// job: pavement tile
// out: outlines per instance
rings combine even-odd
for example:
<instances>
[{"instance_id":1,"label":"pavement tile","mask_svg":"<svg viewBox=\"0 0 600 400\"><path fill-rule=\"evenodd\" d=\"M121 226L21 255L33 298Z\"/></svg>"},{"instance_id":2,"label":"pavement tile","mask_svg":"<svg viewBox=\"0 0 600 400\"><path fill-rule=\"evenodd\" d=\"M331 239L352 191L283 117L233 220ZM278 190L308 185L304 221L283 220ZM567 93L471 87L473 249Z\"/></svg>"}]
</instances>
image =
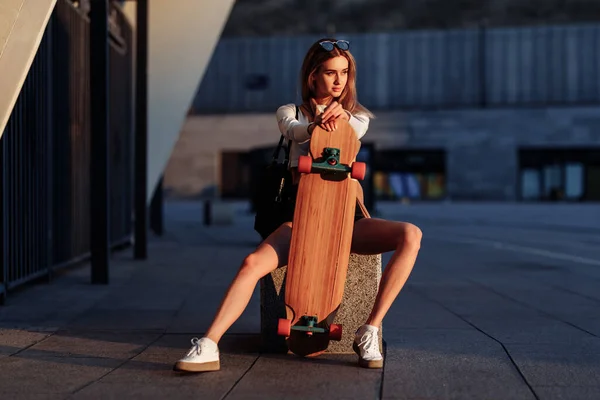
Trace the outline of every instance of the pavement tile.
<instances>
[{"instance_id":1,"label":"pavement tile","mask_svg":"<svg viewBox=\"0 0 600 400\"><path fill-rule=\"evenodd\" d=\"M441 331L437 330L407 330L402 332L403 339L387 343L385 370L383 381L383 399L479 399L486 398L509 399L531 399L535 398L500 345L479 332L458 330Z\"/></svg>"},{"instance_id":2,"label":"pavement tile","mask_svg":"<svg viewBox=\"0 0 600 400\"><path fill-rule=\"evenodd\" d=\"M286 399L306 399L310 398L325 399L374 399L378 398L381 383L382 373L381 369L370 370L358 367L356 355L338 355L326 354L313 358L301 358L291 354L285 355L262 355L251 369L236 386L227 398L228 400L239 399L263 399L267 398Z\"/></svg>"},{"instance_id":3,"label":"pavement tile","mask_svg":"<svg viewBox=\"0 0 600 400\"><path fill-rule=\"evenodd\" d=\"M447 284L442 286L430 285L419 288L419 293L454 313L463 317L486 316L493 315L499 318L506 316L514 316L533 317L541 315L540 312L533 309L525 305L518 304L487 289L468 282L458 284Z\"/></svg>"},{"instance_id":4,"label":"pavement tile","mask_svg":"<svg viewBox=\"0 0 600 400\"><path fill-rule=\"evenodd\" d=\"M88 357L111 358L121 360L126 360L137 355L160 336L160 334L154 333L134 332L136 333L108 331L60 331L43 341L29 348L24 354L28 355L32 354L42 356L46 355L51 355L55 357Z\"/></svg>"},{"instance_id":5,"label":"pavement tile","mask_svg":"<svg viewBox=\"0 0 600 400\"><path fill-rule=\"evenodd\" d=\"M504 343L568 342L590 336L584 332L564 322L548 313L537 309L524 302L515 302L511 297L498 293L501 289L494 286L493 289L471 284L465 284L458 287L453 285L439 288L425 287L420 291L430 298L439 303L475 326ZM593 310L588 310L588 317Z\"/></svg>"},{"instance_id":6,"label":"pavement tile","mask_svg":"<svg viewBox=\"0 0 600 400\"><path fill-rule=\"evenodd\" d=\"M547 344L571 343L588 338L589 334L566 323L549 317L541 316L528 317L530 316L508 315L500 316L493 314L486 316L478 316L465 318L477 327L491 336L495 339L505 344L549 343Z\"/></svg>"},{"instance_id":7,"label":"pavement tile","mask_svg":"<svg viewBox=\"0 0 600 400\"><path fill-rule=\"evenodd\" d=\"M166 286L153 287L149 284L144 285L138 284L122 290L111 293L111 295L96 307L102 310L124 310L126 309L144 311L152 311L173 312L179 309L185 300L186 291L181 290L181 286L172 285Z\"/></svg>"},{"instance_id":8,"label":"pavement tile","mask_svg":"<svg viewBox=\"0 0 600 400\"><path fill-rule=\"evenodd\" d=\"M536 386L534 389L540 400L562 400L585 399L600 399L600 386L571 386L567 387L555 386Z\"/></svg>"},{"instance_id":9,"label":"pavement tile","mask_svg":"<svg viewBox=\"0 0 600 400\"><path fill-rule=\"evenodd\" d=\"M226 292L227 286L223 285L215 286L201 286L202 289L194 292L189 295L185 303L173 318L168 327L166 333L190 333L197 334L207 330L217 311L221 300ZM250 300L249 304L238 320L237 319L227 333L253 333L260 332L260 294L258 284ZM206 301L206 299L211 299L214 301Z\"/></svg>"},{"instance_id":10,"label":"pavement tile","mask_svg":"<svg viewBox=\"0 0 600 400\"><path fill-rule=\"evenodd\" d=\"M230 388L243 372L245 365L239 370L233 371L229 370L225 376L221 373L215 373L208 379L206 374L193 377L187 377L186 381L181 380L172 384L167 384L162 380L155 382L133 382L113 383L97 382L72 395L67 399L74 400L81 400L96 399L100 400L111 399L117 400L124 399L153 399L162 400L167 399L188 400L221 400ZM214 374L221 374L218 379Z\"/></svg>"},{"instance_id":11,"label":"pavement tile","mask_svg":"<svg viewBox=\"0 0 600 400\"><path fill-rule=\"evenodd\" d=\"M145 310L127 309L123 310L115 309L108 310L100 309L91 309L91 310L73 321L67 325L67 329L78 329L115 330L130 331L135 330L158 331L162 332L166 330L175 312L176 311L150 310Z\"/></svg>"},{"instance_id":12,"label":"pavement tile","mask_svg":"<svg viewBox=\"0 0 600 400\"><path fill-rule=\"evenodd\" d=\"M514 278L508 276L501 280L499 279L494 280L493 285L487 282L488 289L521 303L544 312L559 315L575 315L579 314L586 315L593 315L593 311L600 306L600 301L587 298L578 294L564 291L556 290L550 286L530 278L516 282Z\"/></svg>"},{"instance_id":13,"label":"pavement tile","mask_svg":"<svg viewBox=\"0 0 600 400\"><path fill-rule=\"evenodd\" d=\"M15 356L0 358L0 389L7 392L36 393L63 394L71 393L84 386L99 379L122 363L122 360L110 358L93 358L54 356L50 354L28 353L26 351Z\"/></svg>"},{"instance_id":14,"label":"pavement tile","mask_svg":"<svg viewBox=\"0 0 600 400\"><path fill-rule=\"evenodd\" d=\"M28 390L24 391L23 389L16 391L12 391L4 390L0 388L0 399L21 400L65 400L68 396L64 394L58 393L48 393L43 391L37 392L32 390Z\"/></svg>"},{"instance_id":15,"label":"pavement tile","mask_svg":"<svg viewBox=\"0 0 600 400\"><path fill-rule=\"evenodd\" d=\"M562 321L565 326L574 325L569 327L570 330L577 330L577 327L600 337L600 318L594 318L600 305L600 301L583 296L573 292L557 290L550 286L542 283L528 280L516 284L514 279L507 279L501 281L497 281L493 284L485 283L488 288L508 299L537 311L547 319L554 318L558 321Z\"/></svg>"},{"instance_id":16,"label":"pavement tile","mask_svg":"<svg viewBox=\"0 0 600 400\"><path fill-rule=\"evenodd\" d=\"M419 286L413 283L408 283L402 291L388 313L388 317L384 320L383 327L384 337L389 339L397 331L408 328L413 329L430 329L434 328L445 329L473 329L469 324L439 305L421 296L414 288Z\"/></svg>"},{"instance_id":17,"label":"pavement tile","mask_svg":"<svg viewBox=\"0 0 600 400\"><path fill-rule=\"evenodd\" d=\"M228 335L224 337L220 346L221 352L221 370L207 373L180 373L172 370L174 363L185 354L191 345L188 335L164 335L140 354L105 377L80 391L73 398L77 399L98 398L109 398L118 392L118 398L188 398L221 399L249 369L259 356L257 352L259 339L258 335Z\"/></svg>"},{"instance_id":18,"label":"pavement tile","mask_svg":"<svg viewBox=\"0 0 600 400\"><path fill-rule=\"evenodd\" d=\"M563 316L564 320L565 320L577 327L583 329L597 337L600 337L600 316L592 316L588 315L583 315ZM600 309L600 304L597 308Z\"/></svg>"},{"instance_id":19,"label":"pavement tile","mask_svg":"<svg viewBox=\"0 0 600 400\"><path fill-rule=\"evenodd\" d=\"M600 338L589 338L577 342L561 344L549 344L545 343L535 344L510 344L506 346L514 360L532 386L591 386L600 387Z\"/></svg>"},{"instance_id":20,"label":"pavement tile","mask_svg":"<svg viewBox=\"0 0 600 400\"><path fill-rule=\"evenodd\" d=\"M42 332L30 331L22 329L18 329L0 328L0 357L11 355L23 349L31 346L43 340L52 334L50 332Z\"/></svg>"},{"instance_id":21,"label":"pavement tile","mask_svg":"<svg viewBox=\"0 0 600 400\"><path fill-rule=\"evenodd\" d=\"M549 284L551 288L560 291L565 291L597 301L600 305L600 291L598 291L598 287L600 287L600 279L596 279L573 273L569 274L555 277L553 276L546 277L546 276L540 278L544 280L543 281Z\"/></svg>"}]
</instances>

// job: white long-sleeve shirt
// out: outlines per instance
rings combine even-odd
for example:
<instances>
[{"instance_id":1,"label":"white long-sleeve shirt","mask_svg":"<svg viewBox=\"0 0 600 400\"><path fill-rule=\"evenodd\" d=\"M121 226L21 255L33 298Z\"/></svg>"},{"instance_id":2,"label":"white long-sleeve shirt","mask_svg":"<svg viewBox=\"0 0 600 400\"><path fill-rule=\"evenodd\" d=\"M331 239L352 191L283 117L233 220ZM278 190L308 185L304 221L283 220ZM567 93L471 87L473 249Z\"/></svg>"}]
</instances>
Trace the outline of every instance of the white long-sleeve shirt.
<instances>
[{"instance_id":1,"label":"white long-sleeve shirt","mask_svg":"<svg viewBox=\"0 0 600 400\"><path fill-rule=\"evenodd\" d=\"M290 167L296 167L298 164L298 158L302 155L308 155L310 147L310 137L308 130L309 121L299 109L298 114L298 120L296 120L296 105L293 103L280 106L276 113L276 117L279 129L284 137L292 141L290 151ZM365 135L369 125L370 119L366 114L358 113L354 115L348 112L349 118L349 122L356 133L359 140ZM325 106L317 106L320 112L324 111Z\"/></svg>"}]
</instances>

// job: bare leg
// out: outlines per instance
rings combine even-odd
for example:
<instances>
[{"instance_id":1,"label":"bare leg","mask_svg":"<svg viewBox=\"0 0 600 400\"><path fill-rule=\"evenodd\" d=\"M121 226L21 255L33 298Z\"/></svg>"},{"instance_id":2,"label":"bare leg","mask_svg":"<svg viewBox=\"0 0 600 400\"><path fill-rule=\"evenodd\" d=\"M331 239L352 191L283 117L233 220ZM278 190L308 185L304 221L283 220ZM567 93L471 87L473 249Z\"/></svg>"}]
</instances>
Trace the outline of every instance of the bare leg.
<instances>
[{"instance_id":1,"label":"bare leg","mask_svg":"<svg viewBox=\"0 0 600 400\"><path fill-rule=\"evenodd\" d=\"M419 251L422 234L419 228L409 223L390 221L372 218L365 218L356 222L352 242L352 252L359 254L378 254L395 251L383 272L379 288L372 311L366 323L379 328L384 317L407 280L413 268Z\"/></svg>"},{"instance_id":2,"label":"bare leg","mask_svg":"<svg viewBox=\"0 0 600 400\"><path fill-rule=\"evenodd\" d=\"M291 236L291 224L287 223L281 226L259 245L257 249L245 258L238 272L229 287L225 295L214 319L205 336L217 343L224 334L241 315L247 306L258 282L262 277L279 267L287 264L288 253Z\"/></svg>"}]
</instances>

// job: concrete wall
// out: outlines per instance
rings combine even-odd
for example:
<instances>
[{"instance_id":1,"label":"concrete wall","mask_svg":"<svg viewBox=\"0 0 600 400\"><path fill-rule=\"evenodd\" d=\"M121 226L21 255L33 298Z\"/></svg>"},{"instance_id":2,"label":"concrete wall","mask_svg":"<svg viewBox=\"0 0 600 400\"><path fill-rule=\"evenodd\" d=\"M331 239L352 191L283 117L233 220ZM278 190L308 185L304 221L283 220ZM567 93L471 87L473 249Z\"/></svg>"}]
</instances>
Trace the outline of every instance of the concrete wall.
<instances>
[{"instance_id":1,"label":"concrete wall","mask_svg":"<svg viewBox=\"0 0 600 400\"><path fill-rule=\"evenodd\" d=\"M57 0L0 0L0 138L3 133L42 38L49 19Z\"/></svg>"},{"instance_id":2,"label":"concrete wall","mask_svg":"<svg viewBox=\"0 0 600 400\"><path fill-rule=\"evenodd\" d=\"M234 0L179 0L175 2L165 1L149 1L148 112L148 200L150 200L157 182L162 174L183 126L187 113L233 5ZM124 8L129 20L135 25L135 3L126 1Z\"/></svg>"},{"instance_id":3,"label":"concrete wall","mask_svg":"<svg viewBox=\"0 0 600 400\"><path fill-rule=\"evenodd\" d=\"M600 102L600 86L597 73L597 44L600 37L600 24L561 25L542 26L450 29L403 30L395 31L354 33L338 32L335 37L349 40L358 67L357 86L362 102L378 109L476 107L484 100L487 105L516 107L549 104L574 104ZM278 104L300 98L297 88L298 74L306 51L315 40L328 35L322 34L298 35L275 35L270 36L226 38L219 42L194 103L194 109L203 114L219 113L268 112Z\"/></svg>"},{"instance_id":4,"label":"concrete wall","mask_svg":"<svg viewBox=\"0 0 600 400\"><path fill-rule=\"evenodd\" d=\"M417 112L385 112L377 113L364 140L375 144L376 149L396 148L401 149L445 149L447 161L447 188L451 198L464 199L512 200L516 197L518 183L517 168L517 150L519 146L600 146L600 114L595 107L583 108L519 109L468 110ZM218 183L219 153L224 150L248 150L254 147L275 146L280 137L273 114L242 115L196 116L187 119L165 173L165 186L175 197L196 196L204 190Z\"/></svg>"},{"instance_id":5,"label":"concrete wall","mask_svg":"<svg viewBox=\"0 0 600 400\"><path fill-rule=\"evenodd\" d=\"M568 147L589 146L600 147L600 115L595 107L583 108L453 111L430 113L408 113L408 125L403 140L392 145L410 148L442 147L447 151L447 171L448 193L452 199L514 200L518 192L518 148L524 146ZM387 136L393 135L388 131Z\"/></svg>"}]
</instances>

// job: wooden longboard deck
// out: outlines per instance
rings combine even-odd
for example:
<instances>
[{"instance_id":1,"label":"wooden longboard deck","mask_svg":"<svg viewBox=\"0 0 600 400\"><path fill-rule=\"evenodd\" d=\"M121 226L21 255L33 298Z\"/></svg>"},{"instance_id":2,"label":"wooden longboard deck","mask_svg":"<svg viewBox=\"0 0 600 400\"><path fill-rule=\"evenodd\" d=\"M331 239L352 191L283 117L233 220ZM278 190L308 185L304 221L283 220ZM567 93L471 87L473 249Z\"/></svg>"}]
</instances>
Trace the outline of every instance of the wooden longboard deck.
<instances>
[{"instance_id":1,"label":"wooden longboard deck","mask_svg":"<svg viewBox=\"0 0 600 400\"><path fill-rule=\"evenodd\" d=\"M303 174L300 179L293 223L287 273L285 301L288 319L292 320L292 326L297 325L302 316L316 316L320 327L328 328L333 320L342 300L350 253L351 241L353 231L358 182L350 178L350 174L344 174L334 180L326 174L314 173ZM338 121L338 128L331 133L315 127L311 139L310 150L313 161L320 162L324 148L340 148L340 163L352 166L360 147L360 142L351 126L345 121ZM288 342L288 347L293 353L304 356L318 355L326 350L329 342L328 334L322 333L309 336L304 332L292 330Z\"/></svg>"}]
</instances>

